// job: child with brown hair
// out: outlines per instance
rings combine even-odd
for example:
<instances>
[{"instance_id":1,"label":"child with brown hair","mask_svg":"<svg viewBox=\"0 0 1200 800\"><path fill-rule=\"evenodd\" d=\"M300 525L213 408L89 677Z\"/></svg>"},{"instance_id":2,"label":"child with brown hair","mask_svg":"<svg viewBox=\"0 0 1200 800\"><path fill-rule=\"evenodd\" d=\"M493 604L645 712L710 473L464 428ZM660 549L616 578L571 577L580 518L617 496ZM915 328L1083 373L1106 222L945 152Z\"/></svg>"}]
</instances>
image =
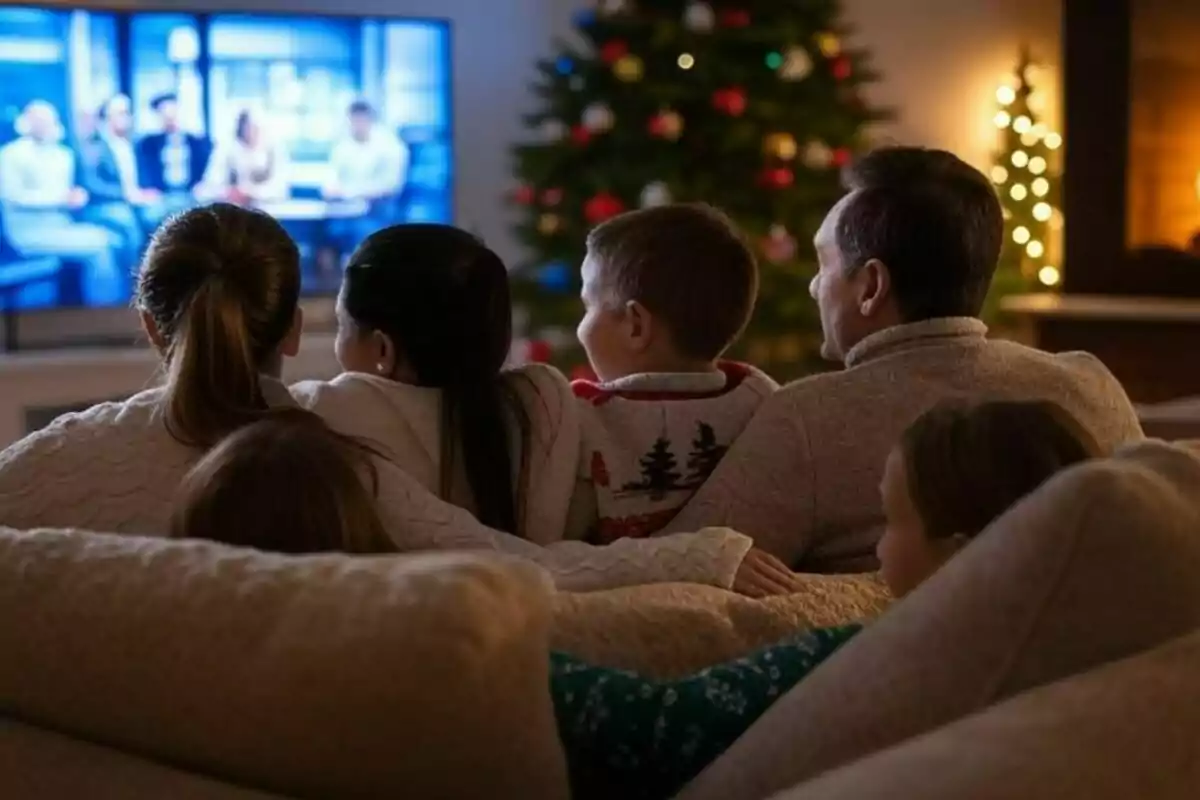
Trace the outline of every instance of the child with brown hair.
<instances>
[{"instance_id":1,"label":"child with brown hair","mask_svg":"<svg viewBox=\"0 0 1200 800\"><path fill-rule=\"evenodd\" d=\"M581 267L584 314L577 333L599 382L576 382L573 388L582 405L582 447L577 495L572 516L572 531L585 531L589 541L602 543L628 536L647 536L665 526L707 478L764 399L778 387L769 377L747 365L719 361L748 323L755 303L759 279L756 261L740 232L724 214L704 204L674 204L625 213L598 226L588 235L586 257Z\"/></svg>"}]
</instances>

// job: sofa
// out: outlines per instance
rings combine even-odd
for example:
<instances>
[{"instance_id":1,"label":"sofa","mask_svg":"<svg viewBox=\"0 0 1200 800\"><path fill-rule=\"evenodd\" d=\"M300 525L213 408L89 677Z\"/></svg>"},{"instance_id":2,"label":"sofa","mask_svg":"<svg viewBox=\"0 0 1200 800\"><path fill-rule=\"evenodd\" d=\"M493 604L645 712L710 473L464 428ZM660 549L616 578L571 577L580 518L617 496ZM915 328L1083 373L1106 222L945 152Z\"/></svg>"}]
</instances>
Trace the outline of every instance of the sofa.
<instances>
[{"instance_id":1,"label":"sofa","mask_svg":"<svg viewBox=\"0 0 1200 800\"><path fill-rule=\"evenodd\" d=\"M1200 454L1186 447L1148 442L1060 475L1000 519L937 576L895 605L869 576L821 577L796 597L754 602L706 587L659 586L579 595L562 594L531 564L473 554L370 558L273 556L208 544L57 531L0 531L0 792L4 798L172 798L219 800L287 797L566 798L566 772L546 685L546 653L551 646L654 674L671 675L748 650L798 627L856 616L872 619L867 629L783 698L679 796L685 800L948 798L1046 800L1194 797L1200 781Z\"/></svg>"}]
</instances>

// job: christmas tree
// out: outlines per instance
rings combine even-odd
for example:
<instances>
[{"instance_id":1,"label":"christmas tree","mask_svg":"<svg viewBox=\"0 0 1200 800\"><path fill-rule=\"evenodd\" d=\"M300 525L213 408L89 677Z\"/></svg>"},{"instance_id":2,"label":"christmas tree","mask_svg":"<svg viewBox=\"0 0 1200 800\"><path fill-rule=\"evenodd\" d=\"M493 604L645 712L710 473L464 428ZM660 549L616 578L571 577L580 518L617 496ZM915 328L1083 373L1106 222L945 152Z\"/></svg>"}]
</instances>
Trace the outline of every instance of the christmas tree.
<instances>
[{"instance_id":1,"label":"christmas tree","mask_svg":"<svg viewBox=\"0 0 1200 800\"><path fill-rule=\"evenodd\" d=\"M692 449L688 459L689 483L698 486L703 483L710 476L728 448L717 444L715 432L711 425L699 421L696 439L692 441Z\"/></svg>"},{"instance_id":2,"label":"christmas tree","mask_svg":"<svg viewBox=\"0 0 1200 800\"><path fill-rule=\"evenodd\" d=\"M1035 288L1056 286L1060 280L1060 269L1056 266L1057 232L1061 226L1059 207L1060 189L1056 159L1063 138L1039 119L1041 99L1034 81L1036 66L1023 48L1014 76L997 89L998 109L994 118L1001 140L991 177L999 192L1005 215L1005 244L989 301L989 315L994 314L999 300L1005 295Z\"/></svg>"},{"instance_id":3,"label":"christmas tree","mask_svg":"<svg viewBox=\"0 0 1200 800\"><path fill-rule=\"evenodd\" d=\"M683 488L679 482L681 476L678 472L676 459L670 448L670 441L664 437L658 437L650 451L640 459L642 477L640 481L629 483L622 487L624 491L648 491L652 500L659 501L666 497L668 492Z\"/></svg>"},{"instance_id":4,"label":"christmas tree","mask_svg":"<svg viewBox=\"0 0 1200 800\"><path fill-rule=\"evenodd\" d=\"M754 320L734 355L748 359L784 378L812 369L820 330L808 285L816 265L808 241L840 193L839 170L865 142L866 126L887 116L867 106L861 89L874 78L864 53L849 48L835 0L738 0L716 3L687 0L605 0L575 19L582 45L560 44L558 57L540 62L534 88L544 107L525 119L534 141L515 147L517 181L511 199L522 210L517 231L531 256L514 273L514 297L527 318L527 333L566 367L582 361L572 336L580 315L578 267L583 257L588 229L624 210L676 201L705 201L723 209L741 226L761 257L761 292Z\"/></svg>"}]
</instances>

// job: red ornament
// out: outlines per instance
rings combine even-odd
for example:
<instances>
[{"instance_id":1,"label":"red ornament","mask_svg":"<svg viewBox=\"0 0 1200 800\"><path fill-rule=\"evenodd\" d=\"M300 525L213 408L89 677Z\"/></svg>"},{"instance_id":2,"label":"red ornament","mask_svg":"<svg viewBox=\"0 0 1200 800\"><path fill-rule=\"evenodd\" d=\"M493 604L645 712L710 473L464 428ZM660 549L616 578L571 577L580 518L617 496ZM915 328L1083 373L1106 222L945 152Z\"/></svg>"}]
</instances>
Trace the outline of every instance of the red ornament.
<instances>
[{"instance_id":1,"label":"red ornament","mask_svg":"<svg viewBox=\"0 0 1200 800\"><path fill-rule=\"evenodd\" d=\"M683 127L683 121L678 113L671 111L663 111L652 117L648 125L648 130L651 135L660 138L671 140L676 140L680 137Z\"/></svg>"},{"instance_id":2,"label":"red ornament","mask_svg":"<svg viewBox=\"0 0 1200 800\"><path fill-rule=\"evenodd\" d=\"M751 22L750 13L743 9L728 9L721 12L719 17L719 21L722 26L732 28L740 28L749 26Z\"/></svg>"},{"instance_id":3,"label":"red ornament","mask_svg":"<svg viewBox=\"0 0 1200 800\"><path fill-rule=\"evenodd\" d=\"M731 116L739 116L746 111L747 101L745 91L739 87L728 87L714 92L712 96L713 107Z\"/></svg>"},{"instance_id":4,"label":"red ornament","mask_svg":"<svg viewBox=\"0 0 1200 800\"><path fill-rule=\"evenodd\" d=\"M528 185L521 185L514 190L512 194L513 201L521 205L529 205L533 203L536 196L536 192L534 188Z\"/></svg>"},{"instance_id":5,"label":"red ornament","mask_svg":"<svg viewBox=\"0 0 1200 800\"><path fill-rule=\"evenodd\" d=\"M598 382L598 377L592 368L587 363L573 368L570 373L570 380L577 381Z\"/></svg>"},{"instance_id":6,"label":"red ornament","mask_svg":"<svg viewBox=\"0 0 1200 800\"><path fill-rule=\"evenodd\" d=\"M602 60L607 64L613 64L628 53L628 44L622 40L612 40L604 44L600 49L600 55Z\"/></svg>"},{"instance_id":7,"label":"red ornament","mask_svg":"<svg viewBox=\"0 0 1200 800\"><path fill-rule=\"evenodd\" d=\"M760 176L760 183L770 188L781 189L791 186L794 182L794 174L792 170L785 167L770 167L763 170Z\"/></svg>"},{"instance_id":8,"label":"red ornament","mask_svg":"<svg viewBox=\"0 0 1200 800\"><path fill-rule=\"evenodd\" d=\"M839 147L832 152L831 163L836 167L842 167L846 165L850 162L852 155L850 149L843 147Z\"/></svg>"},{"instance_id":9,"label":"red ornament","mask_svg":"<svg viewBox=\"0 0 1200 800\"><path fill-rule=\"evenodd\" d=\"M552 355L552 348L547 342L540 340L531 340L527 342L526 353L526 358L529 363L545 363L549 361Z\"/></svg>"},{"instance_id":10,"label":"red ornament","mask_svg":"<svg viewBox=\"0 0 1200 800\"><path fill-rule=\"evenodd\" d=\"M602 192L590 198L584 206L584 215L586 220L593 225L598 224L624 211L625 207L619 198L607 192Z\"/></svg>"},{"instance_id":11,"label":"red ornament","mask_svg":"<svg viewBox=\"0 0 1200 800\"><path fill-rule=\"evenodd\" d=\"M541 198L543 204L550 207L554 207L558 205L562 202L564 194L562 189L558 188L551 188L543 191Z\"/></svg>"},{"instance_id":12,"label":"red ornament","mask_svg":"<svg viewBox=\"0 0 1200 800\"><path fill-rule=\"evenodd\" d=\"M832 74L835 79L840 80L845 80L851 77L852 71L852 63L849 57L842 55L834 59L832 65Z\"/></svg>"},{"instance_id":13,"label":"red ornament","mask_svg":"<svg viewBox=\"0 0 1200 800\"><path fill-rule=\"evenodd\" d=\"M581 146L588 144L592 136L591 131L585 126L580 124L572 127L571 132L571 139L574 144Z\"/></svg>"}]
</instances>

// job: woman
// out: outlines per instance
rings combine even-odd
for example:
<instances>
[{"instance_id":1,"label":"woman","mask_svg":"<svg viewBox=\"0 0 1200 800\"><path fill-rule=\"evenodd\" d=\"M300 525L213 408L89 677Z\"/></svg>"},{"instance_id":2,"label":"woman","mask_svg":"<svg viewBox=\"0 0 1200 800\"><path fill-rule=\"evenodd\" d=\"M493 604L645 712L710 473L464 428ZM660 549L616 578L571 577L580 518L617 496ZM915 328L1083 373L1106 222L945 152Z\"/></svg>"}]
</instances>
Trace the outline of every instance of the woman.
<instances>
[{"instance_id":1,"label":"woman","mask_svg":"<svg viewBox=\"0 0 1200 800\"><path fill-rule=\"evenodd\" d=\"M206 200L220 199L240 205L255 205L274 200L285 199L289 194L287 154L285 148L268 140L264 135L262 121L249 110L244 110L237 116L234 141L218 146L210 160L203 180L196 190L197 199Z\"/></svg>"},{"instance_id":2,"label":"woman","mask_svg":"<svg viewBox=\"0 0 1200 800\"><path fill-rule=\"evenodd\" d=\"M106 403L62 418L0 452L0 524L15 528L58 527L163 536L169 529L173 498L185 474L212 446L241 427L296 403L278 380L284 358L297 353L302 321L298 304L300 273L297 248L279 224L264 214L225 203L186 211L159 228L151 242L139 275L137 303L147 335L163 357L165 384L118 403ZM751 543L747 537L722 529L600 548L577 542L557 542L544 547L481 525L468 511L439 499L395 465L378 458L378 510L396 550L460 549L491 550L519 555L545 565L563 587L581 589L666 581L689 581L732 587ZM752 560L741 583L755 591L762 585L761 564ZM791 589L786 575L767 574L767 588L777 592Z\"/></svg>"}]
</instances>

